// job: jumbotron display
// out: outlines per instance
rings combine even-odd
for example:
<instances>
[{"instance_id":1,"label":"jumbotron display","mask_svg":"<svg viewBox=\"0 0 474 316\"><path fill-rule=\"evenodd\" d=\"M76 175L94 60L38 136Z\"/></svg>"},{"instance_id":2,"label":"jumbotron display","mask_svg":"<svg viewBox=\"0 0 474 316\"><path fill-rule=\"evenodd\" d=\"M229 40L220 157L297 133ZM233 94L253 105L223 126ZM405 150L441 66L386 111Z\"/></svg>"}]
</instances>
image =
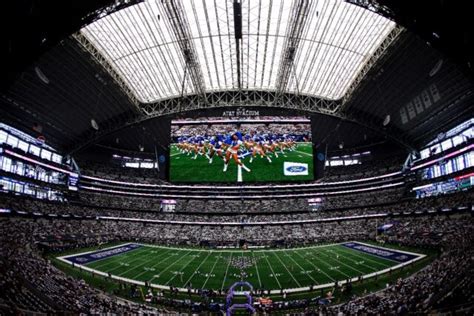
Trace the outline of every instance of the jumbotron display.
<instances>
[{"instance_id":1,"label":"jumbotron display","mask_svg":"<svg viewBox=\"0 0 474 316\"><path fill-rule=\"evenodd\" d=\"M311 124L309 119L305 117L286 117L267 116L263 117L241 118L206 117L191 119L175 120L171 122L170 167L170 182L266 182L281 181L285 182L313 180L313 155L311 135Z\"/></svg>"}]
</instances>

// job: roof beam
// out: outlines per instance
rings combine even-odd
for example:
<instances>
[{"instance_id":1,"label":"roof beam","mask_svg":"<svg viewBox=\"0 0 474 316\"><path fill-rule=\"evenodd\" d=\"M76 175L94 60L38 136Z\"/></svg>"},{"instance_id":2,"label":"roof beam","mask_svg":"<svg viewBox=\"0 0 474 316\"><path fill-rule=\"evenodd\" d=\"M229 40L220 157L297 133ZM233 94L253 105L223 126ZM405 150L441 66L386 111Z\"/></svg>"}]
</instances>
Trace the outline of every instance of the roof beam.
<instances>
[{"instance_id":1,"label":"roof beam","mask_svg":"<svg viewBox=\"0 0 474 316\"><path fill-rule=\"evenodd\" d=\"M303 0L283 1L202 0L194 1L161 0L145 2L120 11L81 30L84 36L89 39L123 77L141 102L152 102L180 96L183 69L186 69L186 79L185 94L203 95L203 91L212 91L232 89L264 89L277 91L281 94L290 90L336 100L341 98L365 62L393 27L394 23L374 13L343 1L324 0L318 1Z\"/></svg>"},{"instance_id":2,"label":"roof beam","mask_svg":"<svg viewBox=\"0 0 474 316\"><path fill-rule=\"evenodd\" d=\"M375 132L396 143L410 152L414 151L416 148L412 137L409 137L406 133L396 126L392 124L384 127L383 122L384 118L379 118L370 113L366 112L356 109L351 109L351 111L343 112L337 112L336 116L349 121L355 122Z\"/></svg>"},{"instance_id":3,"label":"roof beam","mask_svg":"<svg viewBox=\"0 0 474 316\"><path fill-rule=\"evenodd\" d=\"M127 117L122 117L111 124L101 123L101 129L98 131L88 131L81 137L84 141L75 143L68 149L68 153L72 154L81 150L97 142L104 137L125 128L153 118L173 114L199 109L241 107L262 107L266 108L273 107L283 108L298 111L304 111L310 113L320 113L330 115L335 112L339 105L338 101L333 101L316 97L309 95L300 94L284 93L278 97L281 102L276 103L277 93L261 90L236 90L209 92L203 97L196 95L186 95L179 97L167 99L153 103L142 104L141 114L137 115L135 113L131 114Z\"/></svg>"},{"instance_id":4,"label":"roof beam","mask_svg":"<svg viewBox=\"0 0 474 316\"><path fill-rule=\"evenodd\" d=\"M341 112L347 109L347 106L349 102L356 93L362 81L366 79L367 75L372 68L384 57L389 50L388 48L391 47L405 30L403 27L396 25L393 29L387 36L376 50L365 63L357 75L351 83L345 94L342 99L341 107L337 110Z\"/></svg>"},{"instance_id":5,"label":"roof beam","mask_svg":"<svg viewBox=\"0 0 474 316\"><path fill-rule=\"evenodd\" d=\"M80 32L73 34L72 36L80 45L82 49L90 54L93 60L103 67L103 68L113 79L126 95L134 106L135 106L135 110L140 110L140 101L136 97L134 93L130 87L124 79L115 69L105 56L91 43L89 39Z\"/></svg>"},{"instance_id":6,"label":"roof beam","mask_svg":"<svg viewBox=\"0 0 474 316\"><path fill-rule=\"evenodd\" d=\"M180 1L166 0L163 3L164 11L171 25L171 31L173 32L184 58L188 73L196 95L203 96L206 89L205 86L201 67L196 49L192 40L192 35L189 22L186 17L183 6Z\"/></svg>"},{"instance_id":7,"label":"roof beam","mask_svg":"<svg viewBox=\"0 0 474 316\"><path fill-rule=\"evenodd\" d=\"M207 92L204 102L202 97L195 95L187 95L180 97L163 100L155 103L143 104L142 115L131 114L128 118L122 117L120 123L116 120L110 124L102 126L100 130L83 136L84 141L80 143L76 143L68 149L70 155L98 142L102 138L130 126L155 118L167 115L194 110L214 108L249 107L256 108L283 108L296 111L303 111L309 113L316 113L333 116L342 120L355 123L370 129L391 140L410 151L415 148L412 139L407 138L407 135L394 127L384 128L379 120L367 113L360 112L347 114L334 111L340 106L340 101L333 101L319 98L309 95L289 93L284 93L279 95L275 92L260 90L229 90L231 91L211 92ZM280 98L281 102L275 102L276 98Z\"/></svg>"},{"instance_id":8,"label":"roof beam","mask_svg":"<svg viewBox=\"0 0 474 316\"><path fill-rule=\"evenodd\" d=\"M281 61L278 69L276 83L276 90L279 96L286 91L294 63L297 50L302 38L302 33L305 26L305 22L307 21L308 14L311 2L306 0L298 0L293 3L290 15L290 19L287 26Z\"/></svg>"},{"instance_id":9,"label":"roof beam","mask_svg":"<svg viewBox=\"0 0 474 316\"><path fill-rule=\"evenodd\" d=\"M242 31L242 8L240 0L234 0L233 4L234 24L234 31L236 46L236 55L237 77L237 86L240 91L242 88L241 65L241 53Z\"/></svg>"}]
</instances>

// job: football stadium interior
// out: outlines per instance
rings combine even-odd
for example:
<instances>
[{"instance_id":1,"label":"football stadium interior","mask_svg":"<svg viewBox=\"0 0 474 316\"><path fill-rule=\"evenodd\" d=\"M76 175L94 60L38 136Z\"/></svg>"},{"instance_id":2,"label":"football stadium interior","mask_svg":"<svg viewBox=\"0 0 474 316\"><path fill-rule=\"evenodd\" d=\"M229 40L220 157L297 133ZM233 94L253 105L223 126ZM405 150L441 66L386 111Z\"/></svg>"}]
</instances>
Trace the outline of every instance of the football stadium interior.
<instances>
[{"instance_id":1,"label":"football stadium interior","mask_svg":"<svg viewBox=\"0 0 474 316\"><path fill-rule=\"evenodd\" d=\"M179 315L407 315L472 315L474 311L474 26L468 1L418 0L109 0L63 1L27 0L2 3L0 115L0 315L181 314Z\"/></svg>"}]
</instances>

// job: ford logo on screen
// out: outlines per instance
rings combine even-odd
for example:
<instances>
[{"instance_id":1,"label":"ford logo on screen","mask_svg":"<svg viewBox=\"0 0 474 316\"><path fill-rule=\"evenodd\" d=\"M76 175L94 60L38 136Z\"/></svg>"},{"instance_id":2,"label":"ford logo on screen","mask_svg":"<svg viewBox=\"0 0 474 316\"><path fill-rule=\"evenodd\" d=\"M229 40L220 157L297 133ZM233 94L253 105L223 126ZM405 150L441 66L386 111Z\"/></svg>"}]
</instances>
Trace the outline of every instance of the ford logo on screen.
<instances>
[{"instance_id":1,"label":"ford logo on screen","mask_svg":"<svg viewBox=\"0 0 474 316\"><path fill-rule=\"evenodd\" d=\"M308 175L308 164L304 163L288 162L284 162L284 175L287 176L291 176Z\"/></svg>"},{"instance_id":2,"label":"ford logo on screen","mask_svg":"<svg viewBox=\"0 0 474 316\"><path fill-rule=\"evenodd\" d=\"M295 172L302 172L306 170L306 167L302 166L292 166L287 168L287 171L294 173Z\"/></svg>"}]
</instances>

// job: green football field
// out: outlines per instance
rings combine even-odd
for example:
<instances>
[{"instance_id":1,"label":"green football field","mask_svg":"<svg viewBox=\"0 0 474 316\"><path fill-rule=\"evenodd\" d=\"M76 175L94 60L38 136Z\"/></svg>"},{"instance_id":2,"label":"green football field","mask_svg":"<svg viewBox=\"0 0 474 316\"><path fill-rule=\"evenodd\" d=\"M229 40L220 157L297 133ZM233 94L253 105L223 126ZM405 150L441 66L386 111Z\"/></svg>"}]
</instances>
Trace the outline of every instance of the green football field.
<instances>
[{"instance_id":1,"label":"green football field","mask_svg":"<svg viewBox=\"0 0 474 316\"><path fill-rule=\"evenodd\" d=\"M195 289L211 289L216 290L229 288L234 282L243 280L251 283L254 287L274 290L300 288L322 285L355 277L368 275L372 273L388 269L400 264L400 262L345 247L339 244L328 245L303 248L266 250L212 250L173 248L167 247L142 245L138 248L84 264L88 268L107 273L114 276L143 282L147 281L154 285L171 286L182 288L189 286Z\"/></svg>"},{"instance_id":2,"label":"green football field","mask_svg":"<svg viewBox=\"0 0 474 316\"><path fill-rule=\"evenodd\" d=\"M205 156L198 155L196 159L191 159L193 155L182 154L177 148L175 144L171 144L170 155L170 181L175 182L245 182L298 181L313 180L313 162L312 143L298 143L296 149L293 151L286 150L283 155L278 151L278 158L272 154L269 155L272 161L271 163L257 155L251 164L249 154L240 160L252 171L248 172L244 170L239 171L234 161L230 161L227 171L223 172L224 161L216 155L213 159L212 165ZM284 162L308 164L308 175L284 175Z\"/></svg>"}]
</instances>

